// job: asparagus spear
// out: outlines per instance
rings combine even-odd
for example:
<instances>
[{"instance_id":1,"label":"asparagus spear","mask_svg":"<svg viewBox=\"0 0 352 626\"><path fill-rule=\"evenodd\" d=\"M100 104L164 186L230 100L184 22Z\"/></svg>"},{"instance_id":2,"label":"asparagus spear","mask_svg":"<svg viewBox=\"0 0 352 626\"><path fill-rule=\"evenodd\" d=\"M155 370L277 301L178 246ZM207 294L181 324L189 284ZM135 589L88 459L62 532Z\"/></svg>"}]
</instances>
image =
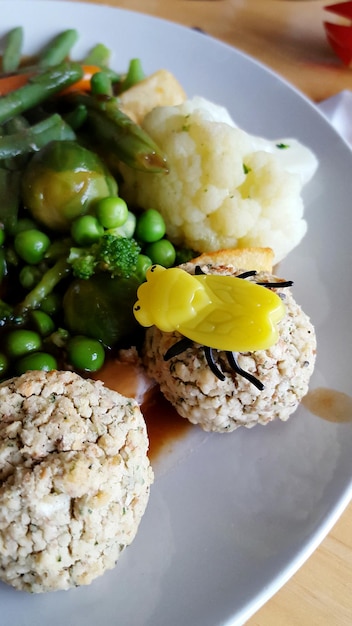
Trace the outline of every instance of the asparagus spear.
<instances>
[{"instance_id":1,"label":"asparagus spear","mask_svg":"<svg viewBox=\"0 0 352 626\"><path fill-rule=\"evenodd\" d=\"M46 271L37 285L27 294L22 302L16 309L18 314L24 314L27 310L38 308L44 299L46 297L50 294L58 283L64 278L70 274L71 268L67 262L65 257L60 257L53 266Z\"/></svg>"},{"instance_id":2,"label":"asparagus spear","mask_svg":"<svg viewBox=\"0 0 352 626\"><path fill-rule=\"evenodd\" d=\"M110 96L96 97L86 94L73 94L68 97L68 101L75 105L82 104L87 108L87 125L90 132L90 138L106 152L112 153L121 161L133 168L148 171L152 173L163 172L167 173L168 169L166 159L164 155L159 148L146 132L119 109L117 98Z\"/></svg>"}]
</instances>

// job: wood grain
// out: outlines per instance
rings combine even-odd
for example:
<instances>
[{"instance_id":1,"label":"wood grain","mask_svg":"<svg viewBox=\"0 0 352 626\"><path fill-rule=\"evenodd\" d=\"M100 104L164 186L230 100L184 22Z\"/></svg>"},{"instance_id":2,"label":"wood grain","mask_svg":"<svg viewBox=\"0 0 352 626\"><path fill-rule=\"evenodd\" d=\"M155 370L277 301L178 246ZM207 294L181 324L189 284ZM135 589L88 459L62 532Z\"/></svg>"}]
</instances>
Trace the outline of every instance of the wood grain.
<instances>
[{"instance_id":1,"label":"wood grain","mask_svg":"<svg viewBox=\"0 0 352 626\"><path fill-rule=\"evenodd\" d=\"M267 65L292 83L314 101L318 102L345 89L352 89L352 70L344 66L335 55L326 40L323 23L324 19L334 21L332 17L323 10L324 5L333 4L333 0L309 0L301 2L293 0L105 0L101 3L165 18L187 26L200 28L209 34L244 51ZM290 581L247 622L247 626L352 626L352 503L321 545ZM88 0L98 4L99 0Z\"/></svg>"},{"instance_id":2,"label":"wood grain","mask_svg":"<svg viewBox=\"0 0 352 626\"><path fill-rule=\"evenodd\" d=\"M273 69L314 100L318 102L344 89L352 89L352 71L344 66L331 49L326 39L323 20L336 21L334 17L323 9L324 5L333 4L333 0L309 0L305 1L291 0L105 0L101 3L161 17L192 27L198 27L213 36L237 47ZM87 0L98 4L96 0Z\"/></svg>"}]
</instances>

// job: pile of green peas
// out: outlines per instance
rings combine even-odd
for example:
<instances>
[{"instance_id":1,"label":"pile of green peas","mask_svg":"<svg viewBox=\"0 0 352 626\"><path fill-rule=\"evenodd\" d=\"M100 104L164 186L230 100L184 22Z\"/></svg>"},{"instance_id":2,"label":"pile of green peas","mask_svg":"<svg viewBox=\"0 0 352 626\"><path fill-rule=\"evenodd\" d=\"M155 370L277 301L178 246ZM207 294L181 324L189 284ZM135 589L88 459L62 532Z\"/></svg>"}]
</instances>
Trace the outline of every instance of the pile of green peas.
<instances>
[{"instance_id":1,"label":"pile of green peas","mask_svg":"<svg viewBox=\"0 0 352 626\"><path fill-rule=\"evenodd\" d=\"M105 198L97 202L95 209L95 215L85 215L74 220L71 229L72 238L79 245L88 245L94 243L105 233L115 234L130 238L134 237L141 246L142 250L140 266L146 270L153 264L159 264L167 268L175 265L176 251L174 246L166 237L166 226L163 217L157 210L150 208L137 216L129 210L125 201L120 196Z\"/></svg>"},{"instance_id":2,"label":"pile of green peas","mask_svg":"<svg viewBox=\"0 0 352 626\"><path fill-rule=\"evenodd\" d=\"M81 335L70 336L70 332L61 328L60 311L62 305L60 295L53 290L40 304L40 308L29 311L24 324L13 325L5 332L0 332L0 380L10 375L19 375L29 370L39 370L48 371L67 366L81 372L96 372L103 366L106 354L104 346L99 340ZM168 268L175 264L176 256L175 246L166 238L166 228L164 220L159 212L151 208L137 215L129 210L125 201L120 196L111 196L100 200L96 203L93 214L88 214L77 218L72 222L70 235L73 242L79 246L88 246L97 241L105 233L116 234L123 237L133 238L140 244L141 252L138 257L137 270L142 278L151 265L158 264ZM60 251L60 239L51 240L51 234L43 231L31 218L23 218L18 220L13 237L13 252L19 259L18 281L25 292L31 290L38 283L46 267L46 259L56 248ZM5 238L4 230L0 230L0 251L4 250ZM48 339L56 334L54 346ZM3 276L0 262L0 287Z\"/></svg>"}]
</instances>

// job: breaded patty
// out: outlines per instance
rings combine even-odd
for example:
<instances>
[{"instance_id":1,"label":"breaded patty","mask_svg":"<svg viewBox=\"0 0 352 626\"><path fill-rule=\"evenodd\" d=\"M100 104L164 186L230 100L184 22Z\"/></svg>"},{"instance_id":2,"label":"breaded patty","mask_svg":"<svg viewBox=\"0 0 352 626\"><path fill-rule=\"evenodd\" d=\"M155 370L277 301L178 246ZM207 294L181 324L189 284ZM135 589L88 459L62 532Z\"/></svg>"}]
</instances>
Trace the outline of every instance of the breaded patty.
<instances>
[{"instance_id":1,"label":"breaded patty","mask_svg":"<svg viewBox=\"0 0 352 626\"><path fill-rule=\"evenodd\" d=\"M163 333L155 326L148 328L143 349L143 361L148 373L160 386L162 392L181 416L209 431L230 432L242 425L249 428L257 424L266 424L275 419L286 420L295 410L308 389L309 380L314 368L316 349L316 338L314 328L308 317L295 301L290 288L280 286L280 279L266 272L260 272L254 277L246 278L258 282L277 282L276 292L284 301L287 313L278 324L279 339L270 349L253 352L240 353L236 355L239 366L260 381L265 387L261 390L232 369L225 352L213 350L214 360L226 378L222 381L210 369L206 359L203 347L195 343L176 356L165 361L164 356L170 348L182 338L178 332ZM202 272L212 274L237 275L243 272L230 265L212 265L208 263L201 266ZM195 263L181 265L187 272L194 273Z\"/></svg>"},{"instance_id":2,"label":"breaded patty","mask_svg":"<svg viewBox=\"0 0 352 626\"><path fill-rule=\"evenodd\" d=\"M2 383L0 387L0 579L17 588L32 592L50 591L88 584L95 578L114 566L121 552L134 538L147 504L153 475L147 455L148 441L144 419L136 402L104 387L101 382L84 379L75 373L53 371L49 372L30 372Z\"/></svg>"}]
</instances>

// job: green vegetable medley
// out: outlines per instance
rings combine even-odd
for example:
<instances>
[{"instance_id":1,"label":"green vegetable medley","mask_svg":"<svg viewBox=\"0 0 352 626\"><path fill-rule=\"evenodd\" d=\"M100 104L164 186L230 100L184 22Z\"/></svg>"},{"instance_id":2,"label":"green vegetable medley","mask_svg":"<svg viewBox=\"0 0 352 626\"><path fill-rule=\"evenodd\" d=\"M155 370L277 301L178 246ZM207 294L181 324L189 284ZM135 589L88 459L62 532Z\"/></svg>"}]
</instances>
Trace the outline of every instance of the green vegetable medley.
<instances>
[{"instance_id":1,"label":"green vegetable medley","mask_svg":"<svg viewBox=\"0 0 352 626\"><path fill-rule=\"evenodd\" d=\"M44 370L72 368L82 372L95 372L102 367L107 353L137 341L142 330L137 325L132 311L138 285L145 280L146 270L154 263L169 267L195 256L193 251L177 250L167 238L164 219L153 207L141 213L130 208L119 194L119 162L152 173L167 171L167 160L149 136L119 109L119 94L144 78L140 61L133 58L125 74L117 74L109 66L110 51L102 44L97 44L81 62L69 60L71 49L77 38L77 32L71 29L61 33L33 58L22 60L22 28L14 28L7 36L2 58L2 73L0 77L0 380L32 369Z\"/></svg>"}]
</instances>

